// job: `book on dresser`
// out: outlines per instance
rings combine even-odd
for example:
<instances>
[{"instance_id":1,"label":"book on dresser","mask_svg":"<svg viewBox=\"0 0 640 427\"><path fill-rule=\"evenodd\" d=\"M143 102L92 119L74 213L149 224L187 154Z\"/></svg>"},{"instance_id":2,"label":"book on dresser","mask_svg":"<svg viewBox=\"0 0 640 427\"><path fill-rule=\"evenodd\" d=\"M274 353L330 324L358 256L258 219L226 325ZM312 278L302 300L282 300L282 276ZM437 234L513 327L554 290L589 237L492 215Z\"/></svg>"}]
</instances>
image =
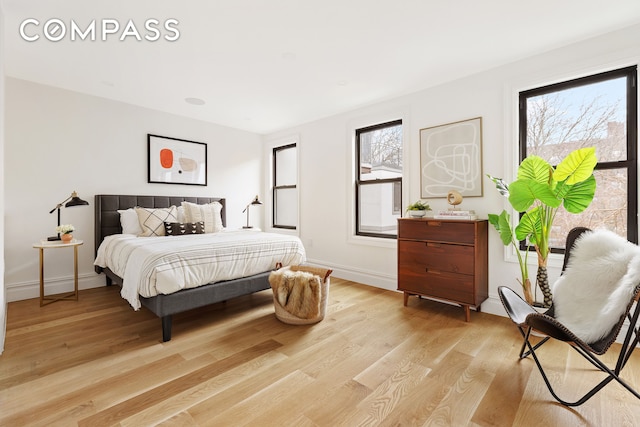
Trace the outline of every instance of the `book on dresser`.
<instances>
[{"instance_id":1,"label":"book on dresser","mask_svg":"<svg viewBox=\"0 0 640 427\"><path fill-rule=\"evenodd\" d=\"M478 218L474 210L463 210L449 209L447 210L442 210L436 211L434 215L434 219L444 219L467 220L474 220Z\"/></svg>"},{"instance_id":2,"label":"book on dresser","mask_svg":"<svg viewBox=\"0 0 640 427\"><path fill-rule=\"evenodd\" d=\"M407 306L409 296L416 296L456 303L464 308L466 321L470 321L470 306L480 312L480 305L488 298L488 220L418 218L400 218L398 222L398 289L404 293L404 305Z\"/></svg>"}]
</instances>

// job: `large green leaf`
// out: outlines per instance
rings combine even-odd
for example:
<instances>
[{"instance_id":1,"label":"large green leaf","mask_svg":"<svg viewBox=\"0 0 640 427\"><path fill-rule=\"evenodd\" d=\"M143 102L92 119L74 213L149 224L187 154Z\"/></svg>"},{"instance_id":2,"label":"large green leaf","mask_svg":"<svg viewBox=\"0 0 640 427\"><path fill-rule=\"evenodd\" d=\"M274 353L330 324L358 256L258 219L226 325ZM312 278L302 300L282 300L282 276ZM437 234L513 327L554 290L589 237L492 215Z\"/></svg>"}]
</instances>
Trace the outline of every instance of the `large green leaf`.
<instances>
[{"instance_id":1,"label":"large green leaf","mask_svg":"<svg viewBox=\"0 0 640 427\"><path fill-rule=\"evenodd\" d=\"M489 223L493 225L498 232L503 243L506 246L512 243L513 238L513 234L510 221L510 215L504 209L500 215L492 214L488 214L488 219Z\"/></svg>"},{"instance_id":2,"label":"large green leaf","mask_svg":"<svg viewBox=\"0 0 640 427\"><path fill-rule=\"evenodd\" d=\"M532 155L524 159L520 165L517 174L517 180L532 180L539 183L545 184L545 185L549 183L553 170L550 164L539 156Z\"/></svg>"},{"instance_id":3,"label":"large green leaf","mask_svg":"<svg viewBox=\"0 0 640 427\"><path fill-rule=\"evenodd\" d=\"M566 180L566 184L571 185L584 181L591 176L597 163L597 158L595 152L595 147L578 149L568 154L560 163L556 168L553 174L553 179L558 182Z\"/></svg>"},{"instance_id":4,"label":"large green leaf","mask_svg":"<svg viewBox=\"0 0 640 427\"><path fill-rule=\"evenodd\" d=\"M494 177L488 174L487 173L487 177L492 181L493 181L496 186L496 188L500 194L506 197L509 197L508 184L501 178Z\"/></svg>"},{"instance_id":5,"label":"large green leaf","mask_svg":"<svg viewBox=\"0 0 640 427\"><path fill-rule=\"evenodd\" d=\"M521 217L518 225L515 230L515 235L518 240L524 240L528 238L530 243L533 245L537 245L536 236L541 234L542 230L542 221L540 216L543 211L538 207L537 207L527 212Z\"/></svg>"},{"instance_id":6,"label":"large green leaf","mask_svg":"<svg viewBox=\"0 0 640 427\"><path fill-rule=\"evenodd\" d=\"M576 214L584 211L590 204L593 200L596 188L596 181L593 173L589 178L570 187L564 198L563 206L568 212Z\"/></svg>"},{"instance_id":7,"label":"large green leaf","mask_svg":"<svg viewBox=\"0 0 640 427\"><path fill-rule=\"evenodd\" d=\"M548 206L555 208L560 206L562 201L556 197L547 183L542 183L529 179L519 179L509 185L509 201L514 208L519 212L523 212L529 209L533 204L537 200Z\"/></svg>"}]
</instances>

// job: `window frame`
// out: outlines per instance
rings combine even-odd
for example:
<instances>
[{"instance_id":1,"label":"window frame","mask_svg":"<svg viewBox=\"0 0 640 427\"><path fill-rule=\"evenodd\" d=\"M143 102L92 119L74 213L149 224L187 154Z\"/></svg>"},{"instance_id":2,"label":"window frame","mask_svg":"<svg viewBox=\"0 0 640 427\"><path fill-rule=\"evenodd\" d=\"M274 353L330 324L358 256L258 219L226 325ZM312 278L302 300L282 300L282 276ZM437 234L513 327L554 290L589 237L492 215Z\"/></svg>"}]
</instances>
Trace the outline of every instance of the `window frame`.
<instances>
[{"instance_id":1,"label":"window frame","mask_svg":"<svg viewBox=\"0 0 640 427\"><path fill-rule=\"evenodd\" d=\"M298 186L297 183L297 169L296 172L296 184L290 185L277 185L277 153L284 150L294 148L296 149L295 155L297 156L297 142L273 147L272 150L272 163L273 167L272 176L272 180L273 184L272 189L272 228L276 229L291 230L297 230L298 225L282 225L276 224L277 216L276 217L277 205L277 198L276 196L277 190L286 189L294 189L297 191Z\"/></svg>"},{"instance_id":2,"label":"window frame","mask_svg":"<svg viewBox=\"0 0 640 427\"><path fill-rule=\"evenodd\" d=\"M637 65L633 65L547 85L531 89L520 91L518 95L518 118L519 164L527 157L527 98L553 93L564 90L624 77L626 81L626 145L627 153L626 160L602 162L598 162L594 170L626 169L627 173L627 240L637 244L638 240L638 180L637 166L638 159L637 152L638 101L637 94ZM565 254L565 248L552 247L551 253ZM526 250L527 246L524 241L520 241L520 250ZM528 250L534 250L530 246Z\"/></svg>"},{"instance_id":3,"label":"window frame","mask_svg":"<svg viewBox=\"0 0 640 427\"><path fill-rule=\"evenodd\" d=\"M399 184L399 189L400 199L402 202L402 186L403 182L402 173L400 177L396 178L391 178L371 180L360 180L361 165L360 158L360 134L386 128L403 125L403 119L396 119L386 122L355 129L355 223L355 235L359 236L389 239L397 239L397 229L395 234L360 231L360 189L362 185L376 185L389 183L394 186L393 190L395 194L397 184ZM404 151L404 127L403 132L402 150ZM391 204L395 206L395 201ZM400 210L400 217L402 213Z\"/></svg>"}]
</instances>

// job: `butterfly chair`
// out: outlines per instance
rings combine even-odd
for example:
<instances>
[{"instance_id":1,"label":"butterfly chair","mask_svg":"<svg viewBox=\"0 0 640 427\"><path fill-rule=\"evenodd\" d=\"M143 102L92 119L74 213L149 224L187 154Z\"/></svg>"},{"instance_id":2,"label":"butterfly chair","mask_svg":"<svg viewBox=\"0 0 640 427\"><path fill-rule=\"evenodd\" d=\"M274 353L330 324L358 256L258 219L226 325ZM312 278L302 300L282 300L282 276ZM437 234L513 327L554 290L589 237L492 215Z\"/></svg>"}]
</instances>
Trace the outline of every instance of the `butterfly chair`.
<instances>
[{"instance_id":1,"label":"butterfly chair","mask_svg":"<svg viewBox=\"0 0 640 427\"><path fill-rule=\"evenodd\" d=\"M552 396L560 403L566 406L578 406L584 403L614 379L640 400L640 394L619 376L640 339L640 332L638 328L640 287L640 248L605 230L593 231L579 226L568 233L563 270L560 278L554 285L554 297L552 306L544 313L539 313L510 288L502 286L498 288L499 296L508 315L517 326L524 339L519 355L520 359L532 356ZM551 338L567 343L595 367L606 374L605 378L575 402L569 402L560 398L553 389L536 351ZM578 309L573 319L566 314L571 305L580 307L582 300L589 297L589 285L580 288L589 278L589 268L597 268L598 262L607 267L602 274L614 278L610 280L610 295L622 295L604 310L615 307L606 318L612 320L606 324L597 317L598 310L587 311ZM598 356L604 355L615 341L626 319L630 322L614 368L609 368ZM585 333L592 335L593 325L580 325L580 319L595 317L595 325L602 331L598 337L585 337ZM588 259L588 255L595 256L586 249L590 240L591 250L599 251L600 259ZM534 345L530 339L534 330L544 337ZM571 300L566 301L567 288L561 289L561 285L571 285L569 291L574 293ZM604 287L597 283L596 293ZM594 297L603 300L602 295Z\"/></svg>"}]
</instances>

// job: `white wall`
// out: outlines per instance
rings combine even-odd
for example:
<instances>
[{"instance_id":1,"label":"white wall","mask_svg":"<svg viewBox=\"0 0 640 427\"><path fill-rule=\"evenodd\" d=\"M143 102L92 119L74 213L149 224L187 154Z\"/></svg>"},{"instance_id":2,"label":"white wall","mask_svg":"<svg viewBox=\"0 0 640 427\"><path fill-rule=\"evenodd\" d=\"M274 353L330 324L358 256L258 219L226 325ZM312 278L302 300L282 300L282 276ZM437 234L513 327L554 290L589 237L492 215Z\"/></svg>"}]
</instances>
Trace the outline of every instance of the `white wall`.
<instances>
[{"instance_id":1,"label":"white wall","mask_svg":"<svg viewBox=\"0 0 640 427\"><path fill-rule=\"evenodd\" d=\"M95 274L93 269L94 249L94 194L120 194L218 196L227 198L227 226L235 228L241 227L245 218L241 211L257 193L262 197L262 148L260 136L255 134L59 89L12 78L6 78L5 189L5 281L9 301L38 297L38 252L31 245L55 233L56 215L47 213L75 190L91 205L61 209L61 222L74 224L77 230L74 235L85 242L79 253L80 288L104 285L104 278ZM147 183L147 133L208 143L208 183L207 187ZM72 288L72 250L46 250L45 255L45 272L48 294ZM256 209L251 212L253 225L262 226L262 212Z\"/></svg>"},{"instance_id":2,"label":"white wall","mask_svg":"<svg viewBox=\"0 0 640 427\"><path fill-rule=\"evenodd\" d=\"M483 120L483 171L512 181L517 160L517 93L521 90L638 63L640 59L640 24L624 30L543 54L417 93L268 135L267 139L277 139L280 135L296 134L300 137L301 203L301 218L300 235L307 248L310 262L333 267L336 276L359 281L388 289L396 289L396 267L397 257L395 241L383 242L352 237L353 197L353 130L357 128L399 118L403 119L405 143L404 205L420 197L419 159L419 129L481 116ZM490 300L483 306L483 310L502 314L503 310L497 298L497 286L502 285L517 286L518 266L503 246L495 231L490 228L489 261ZM484 197L466 198L461 206L465 209L473 209L484 219L488 213L498 213L509 206L487 178L484 182ZM550 277L552 281L558 276L561 260L556 255L550 262ZM429 200L433 210L449 207L444 199ZM535 264L535 255L529 258Z\"/></svg>"}]
</instances>

